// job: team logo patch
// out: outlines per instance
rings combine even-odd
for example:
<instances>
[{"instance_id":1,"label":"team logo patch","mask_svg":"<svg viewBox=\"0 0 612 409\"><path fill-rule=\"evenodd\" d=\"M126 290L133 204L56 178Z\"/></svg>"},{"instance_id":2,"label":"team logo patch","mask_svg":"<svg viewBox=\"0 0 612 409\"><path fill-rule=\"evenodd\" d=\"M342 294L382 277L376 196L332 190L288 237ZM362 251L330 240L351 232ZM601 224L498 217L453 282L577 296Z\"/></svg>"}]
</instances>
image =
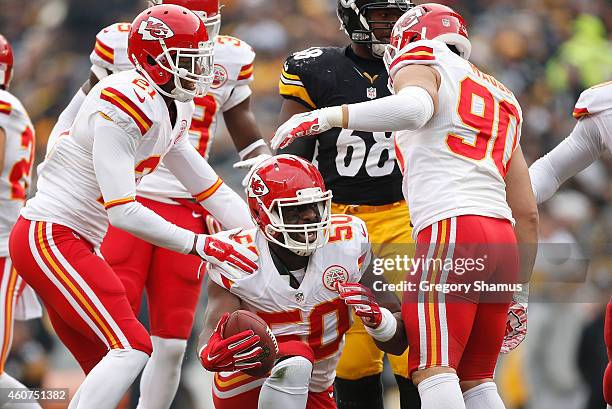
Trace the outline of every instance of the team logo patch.
<instances>
[{"instance_id":1,"label":"team logo patch","mask_svg":"<svg viewBox=\"0 0 612 409\"><path fill-rule=\"evenodd\" d=\"M323 285L330 291L337 291L336 288L337 283L345 283L348 281L349 275L348 271L344 267L337 265L332 265L325 270L322 276Z\"/></svg>"},{"instance_id":2,"label":"team logo patch","mask_svg":"<svg viewBox=\"0 0 612 409\"><path fill-rule=\"evenodd\" d=\"M146 20L142 21L137 32L142 35L143 40L150 41L170 38L174 36L174 33L168 25L161 20L155 17L151 16Z\"/></svg>"},{"instance_id":3,"label":"team logo patch","mask_svg":"<svg viewBox=\"0 0 612 409\"><path fill-rule=\"evenodd\" d=\"M248 189L248 193L249 197L259 197L264 196L269 193L269 189L260 176L256 172L251 177Z\"/></svg>"},{"instance_id":4,"label":"team logo patch","mask_svg":"<svg viewBox=\"0 0 612 409\"><path fill-rule=\"evenodd\" d=\"M376 99L377 95L377 89L373 87L370 87L366 89L367 98L372 99Z\"/></svg>"},{"instance_id":5,"label":"team logo patch","mask_svg":"<svg viewBox=\"0 0 612 409\"><path fill-rule=\"evenodd\" d=\"M228 79L228 75L227 70L223 66L216 64L214 66L214 79L212 85L212 89L217 89L224 85L227 81Z\"/></svg>"}]
</instances>

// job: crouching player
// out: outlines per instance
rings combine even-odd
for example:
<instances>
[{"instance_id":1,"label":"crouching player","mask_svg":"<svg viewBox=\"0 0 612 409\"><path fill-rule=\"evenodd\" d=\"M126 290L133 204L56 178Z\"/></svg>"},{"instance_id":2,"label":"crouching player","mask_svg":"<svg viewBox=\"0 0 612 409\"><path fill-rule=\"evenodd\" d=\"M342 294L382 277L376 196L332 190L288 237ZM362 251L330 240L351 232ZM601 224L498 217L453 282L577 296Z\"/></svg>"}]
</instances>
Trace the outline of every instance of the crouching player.
<instances>
[{"instance_id":1,"label":"crouching player","mask_svg":"<svg viewBox=\"0 0 612 409\"><path fill-rule=\"evenodd\" d=\"M233 238L250 246L259 254L258 269L252 274L234 278L213 266L209 271L208 294L209 298L204 329L200 337L199 354L202 365L208 370L214 372L213 397L216 409L285 408L336 408L333 393L335 370L344 341L344 334L351 325L350 305L354 306L368 327L368 331L391 353L401 354L407 346L403 325L389 310L378 307L370 290L373 274L365 271L371 260L371 249L365 224L358 218L345 215L329 215L332 193L326 189L319 171L310 163L293 155L279 155L262 162L251 175L246 189L251 215L258 227ZM240 371L261 366L261 362L252 362L260 354L259 337L250 330L222 339L229 312L245 309L256 313L268 323L279 344L279 357L268 378L254 378ZM399 311L399 301L391 292L380 299L392 310Z\"/></svg>"}]
</instances>

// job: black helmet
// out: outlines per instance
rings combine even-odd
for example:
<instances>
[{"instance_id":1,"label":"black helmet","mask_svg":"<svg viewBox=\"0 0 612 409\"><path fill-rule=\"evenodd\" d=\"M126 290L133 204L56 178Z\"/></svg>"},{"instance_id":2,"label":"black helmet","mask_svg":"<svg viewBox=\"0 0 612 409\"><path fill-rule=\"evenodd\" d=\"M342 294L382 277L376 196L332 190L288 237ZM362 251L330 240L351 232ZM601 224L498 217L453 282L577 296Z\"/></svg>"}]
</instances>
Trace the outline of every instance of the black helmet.
<instances>
[{"instance_id":1,"label":"black helmet","mask_svg":"<svg viewBox=\"0 0 612 409\"><path fill-rule=\"evenodd\" d=\"M349 36L352 42L359 44L366 44L370 49L373 55L380 58L384 52L384 45L389 43L383 39L377 39L374 35L371 26L374 22L380 25L387 24L391 30L396 21L382 21L368 20L367 15L367 11L377 9L385 9L406 11L415 6L410 0L338 0L337 14L341 23L341 27Z\"/></svg>"}]
</instances>

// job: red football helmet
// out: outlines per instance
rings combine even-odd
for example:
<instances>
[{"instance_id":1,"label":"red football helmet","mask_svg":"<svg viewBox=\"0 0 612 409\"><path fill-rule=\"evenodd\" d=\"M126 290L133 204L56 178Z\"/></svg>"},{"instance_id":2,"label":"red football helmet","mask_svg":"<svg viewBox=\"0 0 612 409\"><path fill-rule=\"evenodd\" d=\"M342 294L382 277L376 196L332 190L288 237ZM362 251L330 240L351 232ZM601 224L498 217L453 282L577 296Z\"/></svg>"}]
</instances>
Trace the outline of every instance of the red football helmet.
<instances>
[{"instance_id":1,"label":"red football helmet","mask_svg":"<svg viewBox=\"0 0 612 409\"><path fill-rule=\"evenodd\" d=\"M149 0L153 5L168 4L173 4L182 6L189 9L201 18L205 25L210 39L214 39L220 32L221 21L221 17L219 0Z\"/></svg>"},{"instance_id":2,"label":"red football helmet","mask_svg":"<svg viewBox=\"0 0 612 409\"><path fill-rule=\"evenodd\" d=\"M133 22L128 39L128 54L132 62L140 72L150 81L157 91L166 96L185 102L206 94L214 78L213 48L215 43L210 41L203 23L194 13L183 7L175 5L162 5L149 8L139 14ZM159 86L167 83L173 79L175 87L172 92L166 92Z\"/></svg>"},{"instance_id":3,"label":"red football helmet","mask_svg":"<svg viewBox=\"0 0 612 409\"><path fill-rule=\"evenodd\" d=\"M249 208L253 219L263 233L267 240L284 247L301 256L309 255L326 244L329 237L329 233L332 191L326 189L321 174L314 165L303 159L293 155L277 155L264 161L252 172L246 189ZM284 209L311 203L316 204L320 218L318 222L303 224L287 224L284 219ZM304 241L297 240L290 235L297 233L303 234ZM310 239L311 233L315 233L315 239Z\"/></svg>"},{"instance_id":4,"label":"red football helmet","mask_svg":"<svg viewBox=\"0 0 612 409\"><path fill-rule=\"evenodd\" d=\"M12 48L10 44L5 37L0 34L0 87L8 88L12 76L13 68L13 53Z\"/></svg>"},{"instance_id":5,"label":"red football helmet","mask_svg":"<svg viewBox=\"0 0 612 409\"><path fill-rule=\"evenodd\" d=\"M437 40L455 47L461 56L467 60L471 52L471 45L463 17L449 7L439 4L428 3L413 7L396 22L392 32L390 43L385 53L385 63L389 65L400 50L409 43L421 40Z\"/></svg>"}]
</instances>

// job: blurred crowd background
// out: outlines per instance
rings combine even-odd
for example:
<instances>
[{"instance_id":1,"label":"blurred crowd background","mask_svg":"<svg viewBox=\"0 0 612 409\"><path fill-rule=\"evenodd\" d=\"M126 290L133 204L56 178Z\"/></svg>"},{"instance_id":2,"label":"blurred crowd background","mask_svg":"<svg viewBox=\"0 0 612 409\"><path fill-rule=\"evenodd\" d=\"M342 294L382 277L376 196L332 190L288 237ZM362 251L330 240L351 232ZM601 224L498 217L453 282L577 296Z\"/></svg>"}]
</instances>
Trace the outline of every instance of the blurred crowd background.
<instances>
[{"instance_id":1,"label":"blurred crowd background","mask_svg":"<svg viewBox=\"0 0 612 409\"><path fill-rule=\"evenodd\" d=\"M554 409L600 409L605 407L601 395L601 377L607 361L603 338L604 305L612 292L612 186L611 182L612 160L605 158L584 171L541 209L541 242L559 244L545 247L538 258L534 279L537 301L530 304L528 339L516 352L501 360L497 374L500 387L509 408ZM553 147L573 129L572 108L581 91L597 83L612 80L612 3L608 0L448 0L439 2L454 6L466 18L473 47L472 62L504 83L513 90L522 105L524 116L522 147L530 163ZM0 31L11 41L16 52L15 75L12 90L24 103L36 126L38 162L42 158L48 135L57 117L86 78L90 64L88 58L96 33L106 25L119 21L131 21L145 3L139 0L0 0ZM271 137L276 127L281 103L277 88L279 72L285 58L289 53L313 46L346 45L349 41L340 29L335 13L336 0L224 0L222 33L235 35L251 44L257 53L255 72L253 108L264 134ZM58 343L45 321L26 325L17 323L13 350L7 371L31 386L77 386L82 375L63 346ZM208 408L208 379L195 361L195 353L188 353L182 385L174 408ZM229 184L238 189L242 175L231 171L231 165L238 157L223 129L213 149L211 162ZM388 382L388 407L395 408L392 382ZM126 408L134 405L126 397Z\"/></svg>"}]
</instances>

